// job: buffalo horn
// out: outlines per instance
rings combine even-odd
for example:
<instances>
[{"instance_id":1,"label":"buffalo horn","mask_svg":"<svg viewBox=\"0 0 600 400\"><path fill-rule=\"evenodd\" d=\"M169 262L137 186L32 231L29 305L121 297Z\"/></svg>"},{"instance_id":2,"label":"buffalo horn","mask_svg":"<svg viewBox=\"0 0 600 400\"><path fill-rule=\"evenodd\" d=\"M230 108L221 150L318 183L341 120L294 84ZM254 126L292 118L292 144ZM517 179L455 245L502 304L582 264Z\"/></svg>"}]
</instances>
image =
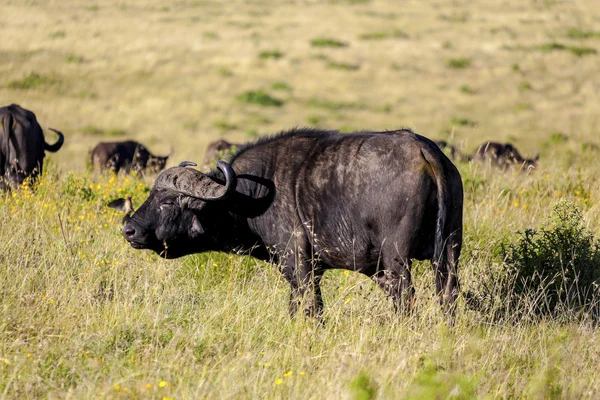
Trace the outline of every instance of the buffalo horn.
<instances>
[{"instance_id":1,"label":"buffalo horn","mask_svg":"<svg viewBox=\"0 0 600 400\"><path fill-rule=\"evenodd\" d=\"M58 135L58 139L55 144L51 145L44 141L44 149L50 152L55 152L59 150L62 146L64 142L64 135L59 131L52 128L48 128L57 134Z\"/></svg>"},{"instance_id":2,"label":"buffalo horn","mask_svg":"<svg viewBox=\"0 0 600 400\"><path fill-rule=\"evenodd\" d=\"M225 175L225 185L219 183L212 178L196 170L180 166L182 165L192 165L187 162L183 162L177 167L171 168L161 173L157 178L155 184L156 188L176 191L188 196L207 201L221 200L226 198L235 191L237 180L235 173L230 164L223 161L217 161L217 168Z\"/></svg>"}]
</instances>

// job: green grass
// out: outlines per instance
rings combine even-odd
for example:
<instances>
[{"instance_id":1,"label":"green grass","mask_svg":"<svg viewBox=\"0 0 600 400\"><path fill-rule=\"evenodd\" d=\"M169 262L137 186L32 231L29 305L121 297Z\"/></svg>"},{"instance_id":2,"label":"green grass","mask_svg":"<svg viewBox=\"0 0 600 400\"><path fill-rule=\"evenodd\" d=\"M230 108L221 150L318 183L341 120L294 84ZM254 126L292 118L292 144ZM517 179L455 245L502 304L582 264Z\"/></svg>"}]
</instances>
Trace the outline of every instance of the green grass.
<instances>
[{"instance_id":1,"label":"green grass","mask_svg":"<svg viewBox=\"0 0 600 400\"><path fill-rule=\"evenodd\" d=\"M549 43L543 44L534 48L543 52L564 51L568 51L577 56L581 56L597 54L597 50L594 48L575 46L565 45L560 43L553 42Z\"/></svg>"},{"instance_id":2,"label":"green grass","mask_svg":"<svg viewBox=\"0 0 600 400\"><path fill-rule=\"evenodd\" d=\"M447 60L446 61L446 66L453 69L464 69L470 66L471 64L471 60L466 58L452 58Z\"/></svg>"},{"instance_id":3,"label":"green grass","mask_svg":"<svg viewBox=\"0 0 600 400\"><path fill-rule=\"evenodd\" d=\"M321 48L325 47L334 48L340 48L347 47L348 43L336 39L330 38L319 38L311 40L311 46L314 47Z\"/></svg>"},{"instance_id":4,"label":"green grass","mask_svg":"<svg viewBox=\"0 0 600 400\"><path fill-rule=\"evenodd\" d=\"M112 128L106 129L91 125L87 125L79 131L83 134L95 136L125 136L127 133L124 129Z\"/></svg>"},{"instance_id":5,"label":"green grass","mask_svg":"<svg viewBox=\"0 0 600 400\"><path fill-rule=\"evenodd\" d=\"M382 32L384 31L364 33L358 36L359 39L364 40L381 40L385 39L394 38L406 39L410 37L407 33L399 29L395 29L391 31Z\"/></svg>"},{"instance_id":6,"label":"green grass","mask_svg":"<svg viewBox=\"0 0 600 400\"><path fill-rule=\"evenodd\" d=\"M350 71L355 71L360 69L360 66L356 64L352 64L343 62L330 61L327 63L327 67L330 68L343 70Z\"/></svg>"},{"instance_id":7,"label":"green grass","mask_svg":"<svg viewBox=\"0 0 600 400\"><path fill-rule=\"evenodd\" d=\"M73 54L69 54L65 57L65 61L68 63L72 63L79 64L83 62L84 62L84 57L79 55Z\"/></svg>"},{"instance_id":8,"label":"green grass","mask_svg":"<svg viewBox=\"0 0 600 400\"><path fill-rule=\"evenodd\" d=\"M293 89L290 85L285 82L281 81L276 81L271 85L271 89L275 90L286 91L292 91Z\"/></svg>"},{"instance_id":9,"label":"green grass","mask_svg":"<svg viewBox=\"0 0 600 400\"><path fill-rule=\"evenodd\" d=\"M585 39L600 38L600 32L596 31L590 31L582 30L578 28L569 28L566 35L568 38L575 39Z\"/></svg>"},{"instance_id":10,"label":"green grass","mask_svg":"<svg viewBox=\"0 0 600 400\"><path fill-rule=\"evenodd\" d=\"M213 126L218 129L225 132L237 129L238 127L237 125L224 120L213 121Z\"/></svg>"},{"instance_id":11,"label":"green grass","mask_svg":"<svg viewBox=\"0 0 600 400\"><path fill-rule=\"evenodd\" d=\"M260 53L259 54L259 58L264 59L278 59L283 58L284 54L278 50L267 50L269 51L264 51Z\"/></svg>"},{"instance_id":12,"label":"green grass","mask_svg":"<svg viewBox=\"0 0 600 400\"><path fill-rule=\"evenodd\" d=\"M238 101L249 104L257 105L267 107L281 107L284 103L283 101L270 95L265 92L261 90L256 90L254 91L247 91L237 96Z\"/></svg>"},{"instance_id":13,"label":"green grass","mask_svg":"<svg viewBox=\"0 0 600 400\"><path fill-rule=\"evenodd\" d=\"M54 76L43 75L36 72L32 72L20 79L8 81L7 88L24 90L33 89L39 89L48 87L57 84L59 79Z\"/></svg>"}]
</instances>

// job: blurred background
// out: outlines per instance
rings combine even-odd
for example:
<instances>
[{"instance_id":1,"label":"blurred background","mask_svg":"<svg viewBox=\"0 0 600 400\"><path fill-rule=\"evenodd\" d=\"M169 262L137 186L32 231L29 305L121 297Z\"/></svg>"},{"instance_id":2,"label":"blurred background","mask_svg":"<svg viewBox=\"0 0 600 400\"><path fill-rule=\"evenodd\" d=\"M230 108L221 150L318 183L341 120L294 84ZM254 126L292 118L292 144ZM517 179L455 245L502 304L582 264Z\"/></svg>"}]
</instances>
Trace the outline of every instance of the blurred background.
<instances>
[{"instance_id":1,"label":"blurred background","mask_svg":"<svg viewBox=\"0 0 600 400\"><path fill-rule=\"evenodd\" d=\"M569 142L575 145L598 142L600 75L600 4L597 0L419 1L346 0L316 1L221 1L199 0L90 1L86 0L23 1L13 0L0 4L3 23L0 29L0 97L2 105L16 103L35 112L49 142L56 140L48 126L64 131L67 139L64 148L52 157L62 170L83 170L91 148L98 142L128 138L140 140L155 154L166 154L174 147L171 165L183 160L201 161L208 142L222 138L238 143L298 126L314 126L345 131L410 128L430 138L447 140L470 153L484 140L511 141L527 156L540 151L543 161L552 145Z\"/></svg>"}]
</instances>

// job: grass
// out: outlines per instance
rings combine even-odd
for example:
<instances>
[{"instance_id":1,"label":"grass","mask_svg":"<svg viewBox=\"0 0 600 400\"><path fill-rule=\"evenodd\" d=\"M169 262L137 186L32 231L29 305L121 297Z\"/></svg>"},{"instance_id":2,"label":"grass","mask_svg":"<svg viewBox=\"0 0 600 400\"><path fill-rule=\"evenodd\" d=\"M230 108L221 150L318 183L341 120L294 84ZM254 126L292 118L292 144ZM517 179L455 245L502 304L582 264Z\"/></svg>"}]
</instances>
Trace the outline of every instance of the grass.
<instances>
[{"instance_id":1,"label":"grass","mask_svg":"<svg viewBox=\"0 0 600 400\"><path fill-rule=\"evenodd\" d=\"M569 28L566 35L568 38L575 39L585 39L600 38L600 32L596 31L590 31L582 30L578 28Z\"/></svg>"},{"instance_id":2,"label":"grass","mask_svg":"<svg viewBox=\"0 0 600 400\"><path fill-rule=\"evenodd\" d=\"M283 58L284 54L278 50L267 50L269 51L264 51L260 53L259 54L259 58L264 59L278 59Z\"/></svg>"},{"instance_id":3,"label":"grass","mask_svg":"<svg viewBox=\"0 0 600 400\"><path fill-rule=\"evenodd\" d=\"M322 48L326 47L333 48L340 48L347 47L348 43L336 39L330 38L319 38L311 40L311 46L313 47Z\"/></svg>"},{"instance_id":4,"label":"grass","mask_svg":"<svg viewBox=\"0 0 600 400\"><path fill-rule=\"evenodd\" d=\"M96 10L85 0L72 0L67 6L57 2L12 2L6 6L0 50L1 72L0 98L34 110L42 127L63 130L66 142L60 152L46 155L45 174L37 189L0 195L0 398L376 398L600 398L597 356L600 352L598 327L584 318L512 319L491 277L506 277L499 242L515 243L526 228L540 229L552 205L563 198L581 208L584 226L600 238L598 109L600 102L593 86L598 74L597 53L578 57L565 48L542 50L535 47L546 44L598 49L593 21L598 9L596 0L569 2L462 2L439 0L434 11L426 2L375 2L351 5L347 1L323 2L308 7L299 3L186 1L166 5L157 0L100 3ZM131 193L135 207L143 202L155 177L135 178L87 175L85 165L89 149L114 133L143 142L161 154L174 147L169 166L184 160L202 162L206 144L223 136L236 144L306 123L341 130L410 128L430 138L443 138L469 155L485 140L514 143L525 158L541 152L540 166L533 172L499 171L477 162L457 162L465 184L464 245L459 270L462 287L454 325L450 327L434 297L430 264L416 261L411 272L417 293L415 315L399 317L376 284L360 274L328 271L324 277L325 325L287 315L288 286L275 266L237 255L209 253L168 261L127 246L120 234L122 214L105 207L107 201ZM361 68L350 73L325 67L335 54ZM260 51L276 49L286 54L276 62L259 59ZM223 119L239 127L225 132L212 124ZM410 34L410 40L397 40L391 35L398 27ZM310 44L316 38L328 38L339 45ZM449 59L468 60L457 69L446 64ZM84 63L67 63L67 55L83 56ZM531 311L536 303L527 300L519 311ZM530 82L534 90L518 91L521 82ZM367 33L386 33L387 37L360 38ZM490 313L477 308L475 301L489 306ZM329 55L317 63L314 53ZM269 107L269 97L283 103ZM11 80L27 88L8 87Z\"/></svg>"},{"instance_id":5,"label":"grass","mask_svg":"<svg viewBox=\"0 0 600 400\"><path fill-rule=\"evenodd\" d=\"M380 40L392 38L406 39L410 37L407 33L399 29L395 29L391 31L382 32L384 31L365 33L358 36L359 39L364 40Z\"/></svg>"},{"instance_id":6,"label":"grass","mask_svg":"<svg viewBox=\"0 0 600 400\"><path fill-rule=\"evenodd\" d=\"M288 91L288 92L293 90L293 89L290 85L285 82L281 81L276 81L271 85L271 89L273 90Z\"/></svg>"},{"instance_id":7,"label":"grass","mask_svg":"<svg viewBox=\"0 0 600 400\"><path fill-rule=\"evenodd\" d=\"M112 128L106 129L102 128L92 125L88 125L81 129L81 133L87 135L97 136L101 137L104 136L111 137L120 136L124 136L128 133L125 130L117 128Z\"/></svg>"},{"instance_id":8,"label":"grass","mask_svg":"<svg viewBox=\"0 0 600 400\"><path fill-rule=\"evenodd\" d=\"M560 43L552 42L537 46L534 48L543 52L564 51L569 51L574 55L579 57L587 55L592 55L597 54L597 50L595 48L575 46L565 45Z\"/></svg>"},{"instance_id":9,"label":"grass","mask_svg":"<svg viewBox=\"0 0 600 400\"><path fill-rule=\"evenodd\" d=\"M466 58L452 58L447 60L446 61L446 66L453 69L464 69L470 66L471 64L471 60Z\"/></svg>"},{"instance_id":10,"label":"grass","mask_svg":"<svg viewBox=\"0 0 600 400\"><path fill-rule=\"evenodd\" d=\"M7 85L7 88L24 90L45 88L53 85L57 83L58 79L56 77L47 75L43 75L36 72L32 72L20 79L9 81Z\"/></svg>"},{"instance_id":11,"label":"grass","mask_svg":"<svg viewBox=\"0 0 600 400\"><path fill-rule=\"evenodd\" d=\"M347 110L358 109L362 109L366 108L366 104L355 102L339 102L322 99L311 97L306 103L307 106L315 108L319 108L332 111Z\"/></svg>"},{"instance_id":12,"label":"grass","mask_svg":"<svg viewBox=\"0 0 600 400\"><path fill-rule=\"evenodd\" d=\"M237 96L238 101L249 104L257 105L265 107L281 107L284 103L283 101L272 96L261 90L256 90L254 91L248 91L244 92Z\"/></svg>"},{"instance_id":13,"label":"grass","mask_svg":"<svg viewBox=\"0 0 600 400\"><path fill-rule=\"evenodd\" d=\"M343 70L350 71L355 71L360 69L360 66L356 64L352 64L343 62L330 61L327 63L327 67L330 68Z\"/></svg>"}]
</instances>

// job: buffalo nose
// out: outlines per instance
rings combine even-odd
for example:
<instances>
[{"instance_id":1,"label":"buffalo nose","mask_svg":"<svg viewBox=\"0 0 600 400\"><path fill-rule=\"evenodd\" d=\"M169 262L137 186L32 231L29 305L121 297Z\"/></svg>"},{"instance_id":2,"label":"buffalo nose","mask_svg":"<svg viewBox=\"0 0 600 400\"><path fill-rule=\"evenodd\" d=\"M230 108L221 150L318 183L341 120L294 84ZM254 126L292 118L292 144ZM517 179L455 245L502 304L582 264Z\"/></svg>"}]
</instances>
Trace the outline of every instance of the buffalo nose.
<instances>
[{"instance_id":1,"label":"buffalo nose","mask_svg":"<svg viewBox=\"0 0 600 400\"><path fill-rule=\"evenodd\" d=\"M122 234L127 238L131 238L131 237L135 236L136 231L134 227L130 224L129 223L125 225L122 230Z\"/></svg>"}]
</instances>

